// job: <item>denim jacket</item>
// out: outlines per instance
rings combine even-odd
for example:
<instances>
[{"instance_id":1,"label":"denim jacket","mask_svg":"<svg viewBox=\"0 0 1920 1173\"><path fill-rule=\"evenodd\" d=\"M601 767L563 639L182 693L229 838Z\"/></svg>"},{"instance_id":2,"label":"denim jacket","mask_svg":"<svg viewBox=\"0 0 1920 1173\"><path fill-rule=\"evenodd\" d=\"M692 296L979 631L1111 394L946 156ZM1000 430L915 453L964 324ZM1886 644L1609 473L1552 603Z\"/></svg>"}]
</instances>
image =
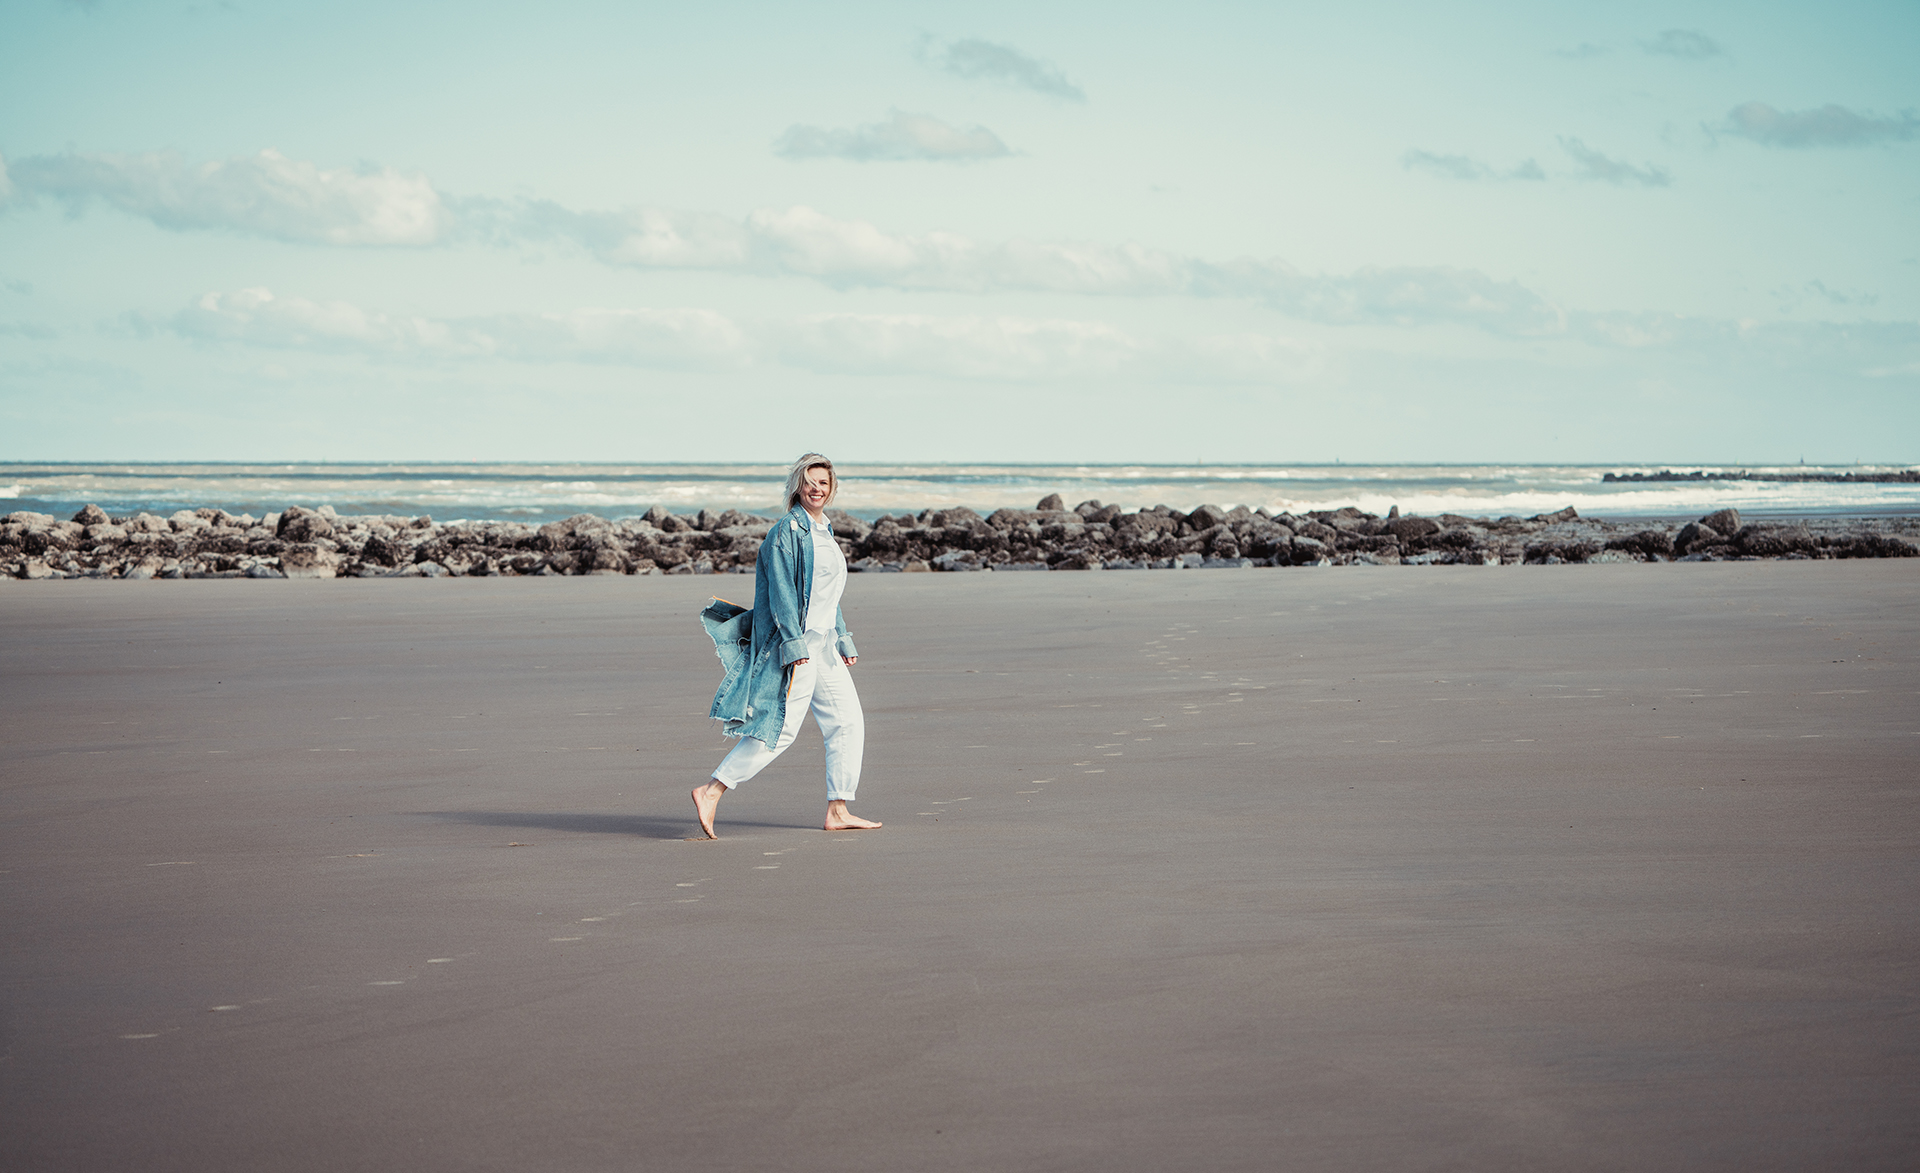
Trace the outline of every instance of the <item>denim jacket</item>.
<instances>
[{"instance_id":1,"label":"denim jacket","mask_svg":"<svg viewBox=\"0 0 1920 1173\"><path fill-rule=\"evenodd\" d=\"M785 719L789 672L794 661L810 656L805 637L814 566L811 516L797 505L768 532L757 557L754 606L751 611L716 597L701 612L701 622L714 641L724 674L709 715L723 722L728 736L751 736L771 745L776 743ZM836 654L850 658L858 654L841 614L835 610Z\"/></svg>"}]
</instances>

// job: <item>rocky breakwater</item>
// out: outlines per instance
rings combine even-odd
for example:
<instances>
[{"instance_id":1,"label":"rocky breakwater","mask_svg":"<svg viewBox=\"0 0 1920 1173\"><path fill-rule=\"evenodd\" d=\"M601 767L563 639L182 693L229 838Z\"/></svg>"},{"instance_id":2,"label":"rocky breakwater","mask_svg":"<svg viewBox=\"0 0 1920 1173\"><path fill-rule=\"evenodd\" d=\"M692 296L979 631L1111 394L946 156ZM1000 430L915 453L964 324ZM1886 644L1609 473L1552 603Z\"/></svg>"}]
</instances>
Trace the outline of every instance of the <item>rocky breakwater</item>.
<instances>
[{"instance_id":1,"label":"rocky breakwater","mask_svg":"<svg viewBox=\"0 0 1920 1173\"><path fill-rule=\"evenodd\" d=\"M1029 510L1002 509L984 517L966 507L880 517L870 524L838 510L829 512L853 570L864 572L1190 569L1369 564L1421 565L1908 557L1920 553L1920 518L1822 519L1791 523L1745 523L1729 509L1683 524L1626 525L1578 517L1572 509L1525 518L1379 516L1351 508L1295 514L1204 505L1185 513L1162 506L1131 511L1089 500L1069 510L1056 494ZM350 516L297 506L262 518L203 509L115 518L91 504L69 519L18 511L0 521L0 574L17 579L76 578L345 577L749 573L774 519L733 510L677 515L655 506L642 516L610 520L585 514L541 525L506 522L435 522L428 517Z\"/></svg>"}]
</instances>

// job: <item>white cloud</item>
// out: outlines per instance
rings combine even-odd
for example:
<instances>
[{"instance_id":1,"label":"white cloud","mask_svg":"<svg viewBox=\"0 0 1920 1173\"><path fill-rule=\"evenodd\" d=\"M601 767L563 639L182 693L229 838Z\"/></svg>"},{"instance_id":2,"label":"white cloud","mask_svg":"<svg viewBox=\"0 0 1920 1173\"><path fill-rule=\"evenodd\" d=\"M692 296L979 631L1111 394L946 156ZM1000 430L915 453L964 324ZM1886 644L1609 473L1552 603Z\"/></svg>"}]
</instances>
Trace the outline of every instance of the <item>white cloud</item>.
<instances>
[{"instance_id":1,"label":"white cloud","mask_svg":"<svg viewBox=\"0 0 1920 1173\"><path fill-rule=\"evenodd\" d=\"M1447 178L1466 181L1505 180L1539 181L1545 179L1545 174L1533 158L1525 159L1506 172L1499 171L1487 164L1463 155L1440 154L1418 149L1408 149L1401 157L1402 167L1410 170L1418 169Z\"/></svg>"},{"instance_id":2,"label":"white cloud","mask_svg":"<svg viewBox=\"0 0 1920 1173\"><path fill-rule=\"evenodd\" d=\"M456 319L381 314L347 303L276 297L270 290L256 288L230 293L211 292L172 319L173 330L186 336L279 348L430 358L491 358L593 362L662 367L729 365L745 359L751 348L745 333L727 317L702 309L583 310Z\"/></svg>"},{"instance_id":3,"label":"white cloud","mask_svg":"<svg viewBox=\"0 0 1920 1173\"><path fill-rule=\"evenodd\" d=\"M1701 60L1724 55L1724 49L1720 44L1699 30L1670 29L1662 31L1655 39L1638 41L1642 50L1648 54L1669 56L1691 60Z\"/></svg>"},{"instance_id":4,"label":"white cloud","mask_svg":"<svg viewBox=\"0 0 1920 1173\"><path fill-rule=\"evenodd\" d=\"M1561 146L1579 166L1581 177L1617 185L1631 184L1650 187L1667 187L1672 185L1672 175L1663 168L1651 163L1639 167L1610 157L1589 147L1581 139L1563 136L1558 139Z\"/></svg>"},{"instance_id":5,"label":"white cloud","mask_svg":"<svg viewBox=\"0 0 1920 1173\"><path fill-rule=\"evenodd\" d=\"M390 170L327 171L268 152L246 159L191 167L168 155L52 157L22 160L11 171L21 189L82 203L95 197L146 215L165 227L224 229L278 238L342 244L427 244L465 238L499 244L560 242L612 266L803 277L833 287L984 293L1037 292L1130 297L1222 297L1260 300L1291 316L1325 323L1463 324L1506 335L1541 336L1565 329L1560 311L1530 289L1471 270L1428 268L1368 269L1345 275L1306 275L1280 260L1206 261L1136 245L1019 240L986 243L952 232L894 233L866 221L836 218L806 207L759 210L743 220L650 207L581 212L547 201L443 199L426 181ZM181 320L190 333L246 330L250 338L311 337L345 345L455 351L502 346L506 338L477 321L437 324L438 335L416 320L360 316L350 307L221 294Z\"/></svg>"},{"instance_id":6,"label":"white cloud","mask_svg":"<svg viewBox=\"0 0 1920 1173\"><path fill-rule=\"evenodd\" d=\"M1880 142L1905 141L1920 137L1920 118L1908 110L1895 117L1876 117L1855 112L1835 104L1804 111L1783 111L1755 100L1732 109L1718 130L1768 146L1792 149L1859 146Z\"/></svg>"},{"instance_id":7,"label":"white cloud","mask_svg":"<svg viewBox=\"0 0 1920 1173\"><path fill-rule=\"evenodd\" d=\"M775 141L774 152L789 159L832 158L862 162L887 161L939 161L968 162L1009 156L1013 153L999 137L985 127L959 128L926 114L917 114L893 109L885 122L864 125L849 129L836 129L794 124Z\"/></svg>"},{"instance_id":8,"label":"white cloud","mask_svg":"<svg viewBox=\"0 0 1920 1173\"><path fill-rule=\"evenodd\" d=\"M70 154L21 158L11 166L11 180L22 195L53 197L75 210L97 199L169 230L226 230L293 242L344 245L421 246L439 242L453 225L449 210L424 176L404 174L389 168L322 169L309 162L292 160L271 149L253 155L195 165L171 153L123 154Z\"/></svg>"},{"instance_id":9,"label":"white cloud","mask_svg":"<svg viewBox=\"0 0 1920 1173\"><path fill-rule=\"evenodd\" d=\"M1055 97L1085 102L1086 92L1066 78L1060 70L1011 46L975 38L967 38L948 42L924 41L921 47L923 59L961 78L991 80Z\"/></svg>"},{"instance_id":10,"label":"white cloud","mask_svg":"<svg viewBox=\"0 0 1920 1173\"><path fill-rule=\"evenodd\" d=\"M1272 333L1182 338L1137 335L1105 322L1066 319L898 314L819 314L743 325L707 309L576 310L451 319L378 313L345 302L318 302L248 289L207 294L167 323L184 337L273 348L408 359L588 362L647 368L721 368L747 365L784 366L831 374L1023 381L1094 378L1158 381L1267 382L1297 378L1318 369L1323 357L1317 347Z\"/></svg>"}]
</instances>

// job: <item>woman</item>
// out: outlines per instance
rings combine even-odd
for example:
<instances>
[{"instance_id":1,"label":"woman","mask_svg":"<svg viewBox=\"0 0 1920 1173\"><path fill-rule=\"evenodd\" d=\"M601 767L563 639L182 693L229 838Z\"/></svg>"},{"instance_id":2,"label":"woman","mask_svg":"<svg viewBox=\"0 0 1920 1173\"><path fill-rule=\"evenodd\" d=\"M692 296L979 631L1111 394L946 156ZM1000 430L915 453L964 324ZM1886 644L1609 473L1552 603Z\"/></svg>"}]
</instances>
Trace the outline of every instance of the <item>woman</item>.
<instances>
[{"instance_id":1,"label":"woman","mask_svg":"<svg viewBox=\"0 0 1920 1173\"><path fill-rule=\"evenodd\" d=\"M828 801L824 830L879 829L883 824L855 816L846 809L857 791L864 744L864 718L849 668L857 662L857 652L840 613L839 602L847 577L847 564L823 512L838 490L831 460L812 452L793 463L786 487L787 514L769 532L758 553L750 638L737 637L741 609L717 600L703 614L729 668L715 698L710 715L726 722L727 734L741 738L708 781L691 791L702 829L709 839L715 838L714 819L720 797L763 770L793 742L810 707L825 739Z\"/></svg>"}]
</instances>

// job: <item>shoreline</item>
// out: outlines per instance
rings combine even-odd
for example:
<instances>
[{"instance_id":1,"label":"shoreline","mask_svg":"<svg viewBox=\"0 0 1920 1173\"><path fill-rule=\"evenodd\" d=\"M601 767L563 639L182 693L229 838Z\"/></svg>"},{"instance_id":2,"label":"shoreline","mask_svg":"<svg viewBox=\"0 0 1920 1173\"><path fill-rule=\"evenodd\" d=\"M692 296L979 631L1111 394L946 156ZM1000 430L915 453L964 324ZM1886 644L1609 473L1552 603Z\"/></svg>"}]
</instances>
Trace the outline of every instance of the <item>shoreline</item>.
<instances>
[{"instance_id":1,"label":"shoreline","mask_svg":"<svg viewBox=\"0 0 1920 1173\"><path fill-rule=\"evenodd\" d=\"M1187 513L1161 506L1132 510L1090 499L1070 509L1053 493L1029 510L1004 508L984 517L964 506L863 519L838 509L827 511L853 572L1237 569L1348 565L1480 565L1920 557L1920 516L1821 516L1745 521L1735 509L1722 509L1690 521L1581 518L1573 507L1529 517L1378 515L1352 507L1296 514L1202 505ZM587 513L537 526L510 522L434 522L429 516L351 515L294 505L261 518L209 508L115 517L91 503L67 520L19 510L0 520L0 577L20 580L634 575L751 573L758 548L776 518L733 510L673 514L657 504L641 516L611 520Z\"/></svg>"}]
</instances>

